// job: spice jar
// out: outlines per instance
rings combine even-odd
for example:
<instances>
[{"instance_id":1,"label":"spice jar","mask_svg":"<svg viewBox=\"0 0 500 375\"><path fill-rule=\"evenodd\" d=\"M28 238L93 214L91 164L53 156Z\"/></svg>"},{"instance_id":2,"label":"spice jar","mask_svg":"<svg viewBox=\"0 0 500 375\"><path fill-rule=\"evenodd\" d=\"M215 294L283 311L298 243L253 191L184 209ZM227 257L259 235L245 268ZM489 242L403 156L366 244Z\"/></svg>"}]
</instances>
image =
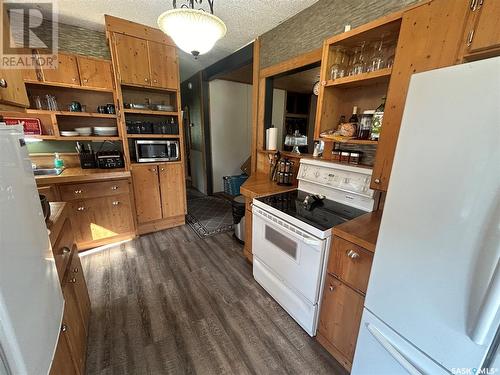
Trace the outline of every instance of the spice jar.
<instances>
[{"instance_id":1,"label":"spice jar","mask_svg":"<svg viewBox=\"0 0 500 375\"><path fill-rule=\"evenodd\" d=\"M332 153L332 160L335 161L340 162L341 158L341 150L333 150Z\"/></svg>"},{"instance_id":2,"label":"spice jar","mask_svg":"<svg viewBox=\"0 0 500 375\"><path fill-rule=\"evenodd\" d=\"M356 165L360 163L361 155L361 153L359 152L351 152L350 154L349 163L352 164L356 164Z\"/></svg>"},{"instance_id":3,"label":"spice jar","mask_svg":"<svg viewBox=\"0 0 500 375\"><path fill-rule=\"evenodd\" d=\"M342 151L341 154L340 162L344 163L348 163L349 162L350 152L344 151Z\"/></svg>"}]
</instances>

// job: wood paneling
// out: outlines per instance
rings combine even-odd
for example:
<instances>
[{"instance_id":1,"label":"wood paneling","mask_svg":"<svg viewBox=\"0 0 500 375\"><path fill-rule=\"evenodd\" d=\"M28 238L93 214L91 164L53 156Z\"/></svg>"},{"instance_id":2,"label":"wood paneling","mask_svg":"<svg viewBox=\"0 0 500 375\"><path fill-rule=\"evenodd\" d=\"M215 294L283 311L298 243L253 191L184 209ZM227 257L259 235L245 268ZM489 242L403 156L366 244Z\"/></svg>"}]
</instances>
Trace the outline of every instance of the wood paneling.
<instances>
[{"instance_id":1,"label":"wood paneling","mask_svg":"<svg viewBox=\"0 0 500 375\"><path fill-rule=\"evenodd\" d=\"M186 193L184 187L184 172L182 164L165 164L159 166L160 172L160 181L161 201L162 215L164 219L166 218L184 215L186 212Z\"/></svg>"},{"instance_id":2,"label":"wood paneling","mask_svg":"<svg viewBox=\"0 0 500 375\"><path fill-rule=\"evenodd\" d=\"M119 74L122 83L126 84L143 85L150 85L150 77L148 55L147 41L142 39L126 35L115 33L114 36Z\"/></svg>"},{"instance_id":3,"label":"wood paneling","mask_svg":"<svg viewBox=\"0 0 500 375\"><path fill-rule=\"evenodd\" d=\"M178 68L177 55L175 47L155 42L147 41L148 49L151 85L154 87L166 88L168 89L177 90L179 85L178 78Z\"/></svg>"},{"instance_id":4,"label":"wood paneling","mask_svg":"<svg viewBox=\"0 0 500 375\"><path fill-rule=\"evenodd\" d=\"M251 160L251 172L254 173L257 171L257 152L258 132L259 126L258 128L259 100L259 85L260 63L260 39L258 38L254 40L253 55L253 63L252 72L253 76L252 81L252 127Z\"/></svg>"},{"instance_id":5,"label":"wood paneling","mask_svg":"<svg viewBox=\"0 0 500 375\"><path fill-rule=\"evenodd\" d=\"M63 84L80 85L80 80L78 68L76 55L72 55L63 53L58 53L58 62L57 69L42 69L45 82L59 83Z\"/></svg>"},{"instance_id":6,"label":"wood paneling","mask_svg":"<svg viewBox=\"0 0 500 375\"><path fill-rule=\"evenodd\" d=\"M111 62L107 60L103 60L79 56L77 58L80 77L81 85L85 87L113 89L112 73Z\"/></svg>"},{"instance_id":7,"label":"wood paneling","mask_svg":"<svg viewBox=\"0 0 500 375\"><path fill-rule=\"evenodd\" d=\"M134 165L131 171L132 173L135 198L135 203L138 223L140 224L161 219L162 217L162 212L160 190L158 172L158 165Z\"/></svg>"},{"instance_id":8,"label":"wood paneling","mask_svg":"<svg viewBox=\"0 0 500 375\"><path fill-rule=\"evenodd\" d=\"M331 275L327 275L321 307L318 330L343 356L336 359L347 368L350 369L354 354L364 302L364 298L361 295L350 288Z\"/></svg>"},{"instance_id":9,"label":"wood paneling","mask_svg":"<svg viewBox=\"0 0 500 375\"><path fill-rule=\"evenodd\" d=\"M378 146L376 160L373 170L371 188L380 190L387 191L397 141L409 83L412 74L429 70L453 65L457 60L460 42L462 38L468 7L469 0L446 1L442 0L437 0L417 7L404 13L395 58L385 109L383 125Z\"/></svg>"},{"instance_id":10,"label":"wood paneling","mask_svg":"<svg viewBox=\"0 0 500 375\"><path fill-rule=\"evenodd\" d=\"M327 268L328 272L333 274L352 287L364 293L366 293L373 257L373 253L366 250L361 247L337 237L334 237L332 244L332 250L329 259Z\"/></svg>"}]
</instances>

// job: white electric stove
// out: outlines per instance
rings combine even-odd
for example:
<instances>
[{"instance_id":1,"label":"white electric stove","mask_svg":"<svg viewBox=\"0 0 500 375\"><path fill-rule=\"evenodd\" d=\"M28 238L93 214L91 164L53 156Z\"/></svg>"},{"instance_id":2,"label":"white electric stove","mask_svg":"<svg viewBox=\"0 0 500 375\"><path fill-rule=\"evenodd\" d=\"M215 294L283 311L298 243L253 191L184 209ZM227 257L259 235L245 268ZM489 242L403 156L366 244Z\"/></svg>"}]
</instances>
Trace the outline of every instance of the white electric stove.
<instances>
[{"instance_id":1,"label":"white electric stove","mask_svg":"<svg viewBox=\"0 0 500 375\"><path fill-rule=\"evenodd\" d=\"M315 336L318 322L319 306L323 288L330 245L330 240L333 227L373 210L376 203L375 192L369 188L372 170L368 168L340 164L313 159L301 159L298 175L299 184L297 190L254 199L253 204L253 231L252 235L253 273L255 279L297 322L309 335Z\"/></svg>"}]
</instances>

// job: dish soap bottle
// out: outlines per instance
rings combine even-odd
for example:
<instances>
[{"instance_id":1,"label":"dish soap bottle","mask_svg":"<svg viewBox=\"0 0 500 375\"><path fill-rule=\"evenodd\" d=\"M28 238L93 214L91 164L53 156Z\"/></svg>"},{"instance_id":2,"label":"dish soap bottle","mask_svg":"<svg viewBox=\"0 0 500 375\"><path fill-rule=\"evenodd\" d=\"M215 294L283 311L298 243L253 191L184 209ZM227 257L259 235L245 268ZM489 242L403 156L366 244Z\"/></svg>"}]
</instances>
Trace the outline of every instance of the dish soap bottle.
<instances>
[{"instance_id":1,"label":"dish soap bottle","mask_svg":"<svg viewBox=\"0 0 500 375\"><path fill-rule=\"evenodd\" d=\"M54 167L57 168L63 168L64 164L64 161L60 156L58 152L55 153L54 162Z\"/></svg>"},{"instance_id":2,"label":"dish soap bottle","mask_svg":"<svg viewBox=\"0 0 500 375\"><path fill-rule=\"evenodd\" d=\"M378 141L380 135L385 107L386 97L382 97L382 102L380 105L375 111L373 115L370 139Z\"/></svg>"}]
</instances>

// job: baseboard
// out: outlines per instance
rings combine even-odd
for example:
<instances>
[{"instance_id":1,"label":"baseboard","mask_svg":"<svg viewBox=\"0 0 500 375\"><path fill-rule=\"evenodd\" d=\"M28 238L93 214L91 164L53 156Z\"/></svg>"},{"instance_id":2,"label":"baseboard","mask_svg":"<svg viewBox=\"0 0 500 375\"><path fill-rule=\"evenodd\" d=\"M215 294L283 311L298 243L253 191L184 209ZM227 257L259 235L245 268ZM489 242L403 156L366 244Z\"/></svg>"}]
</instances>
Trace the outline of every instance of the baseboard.
<instances>
[{"instance_id":1,"label":"baseboard","mask_svg":"<svg viewBox=\"0 0 500 375\"><path fill-rule=\"evenodd\" d=\"M169 218L146 223L138 224L137 231L139 235L150 233L170 228L183 225L185 224L185 215L180 215L182 216L177 216Z\"/></svg>"},{"instance_id":2,"label":"baseboard","mask_svg":"<svg viewBox=\"0 0 500 375\"><path fill-rule=\"evenodd\" d=\"M82 242L77 242L77 248L79 252L82 251L102 246L110 244L135 238L136 236L135 232L129 232L131 233L126 233L114 236L96 240L92 241Z\"/></svg>"}]
</instances>

